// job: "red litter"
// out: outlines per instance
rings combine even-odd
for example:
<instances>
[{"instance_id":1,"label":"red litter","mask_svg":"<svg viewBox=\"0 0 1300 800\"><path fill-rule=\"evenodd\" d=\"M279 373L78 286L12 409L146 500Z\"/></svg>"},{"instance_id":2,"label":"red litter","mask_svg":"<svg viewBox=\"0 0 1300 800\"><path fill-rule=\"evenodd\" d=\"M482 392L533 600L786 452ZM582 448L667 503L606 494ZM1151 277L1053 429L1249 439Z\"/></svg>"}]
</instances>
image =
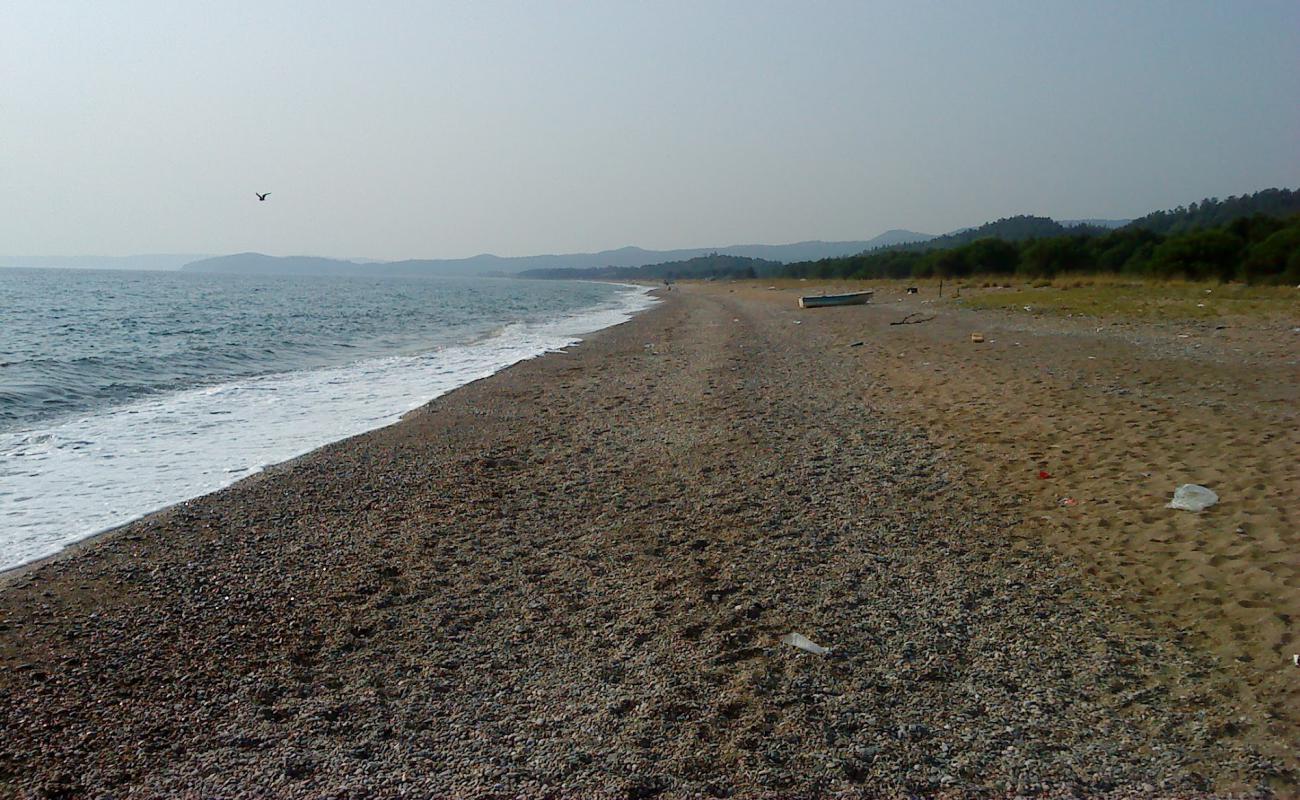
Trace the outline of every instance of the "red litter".
<instances>
[{"instance_id":1,"label":"red litter","mask_svg":"<svg viewBox=\"0 0 1300 800\"><path fill-rule=\"evenodd\" d=\"M1038 478L1043 480L1048 479L1052 477L1050 473L1046 471L1040 471L1036 474Z\"/></svg>"}]
</instances>

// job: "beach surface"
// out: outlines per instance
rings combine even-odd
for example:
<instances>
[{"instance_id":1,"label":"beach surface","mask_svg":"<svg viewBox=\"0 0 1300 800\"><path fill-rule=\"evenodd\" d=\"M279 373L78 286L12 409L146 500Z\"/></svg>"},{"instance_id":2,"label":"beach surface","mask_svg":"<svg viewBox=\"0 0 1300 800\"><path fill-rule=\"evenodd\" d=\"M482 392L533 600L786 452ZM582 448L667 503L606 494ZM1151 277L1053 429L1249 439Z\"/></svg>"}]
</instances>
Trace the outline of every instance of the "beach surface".
<instances>
[{"instance_id":1,"label":"beach surface","mask_svg":"<svg viewBox=\"0 0 1300 800\"><path fill-rule=\"evenodd\" d=\"M658 307L566 351L523 363L443 396L398 424L331 445L208 496L182 504L0 578L0 795L26 797L500 797L1005 796L1294 796L1300 733L1300 670L1291 661L1300 602L1294 514L1300 489L1295 334L1248 326L1125 324L975 311L887 290L868 306L799 311L796 288L712 284L675 287ZM1199 515L1165 508L1175 485L1209 484L1222 502ZM796 632L830 651L813 654L781 641ZM891 326L913 312L932 321Z\"/></svg>"}]
</instances>

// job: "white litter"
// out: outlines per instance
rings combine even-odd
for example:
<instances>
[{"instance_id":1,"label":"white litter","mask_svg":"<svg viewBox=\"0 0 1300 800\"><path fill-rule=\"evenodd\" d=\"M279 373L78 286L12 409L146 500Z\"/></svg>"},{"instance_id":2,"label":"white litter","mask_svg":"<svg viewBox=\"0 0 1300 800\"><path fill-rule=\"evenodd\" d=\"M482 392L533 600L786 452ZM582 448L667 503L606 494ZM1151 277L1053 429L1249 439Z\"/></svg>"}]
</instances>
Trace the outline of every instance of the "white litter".
<instances>
[{"instance_id":1,"label":"white litter","mask_svg":"<svg viewBox=\"0 0 1300 800\"><path fill-rule=\"evenodd\" d=\"M1173 509L1199 512L1214 505L1220 500L1215 492L1204 486L1193 484L1184 484L1176 488L1173 499L1166 507Z\"/></svg>"},{"instance_id":2,"label":"white litter","mask_svg":"<svg viewBox=\"0 0 1300 800\"><path fill-rule=\"evenodd\" d=\"M813 642L800 633L792 632L781 637L780 641L810 653L817 655L825 655L831 652L830 648L825 648Z\"/></svg>"}]
</instances>

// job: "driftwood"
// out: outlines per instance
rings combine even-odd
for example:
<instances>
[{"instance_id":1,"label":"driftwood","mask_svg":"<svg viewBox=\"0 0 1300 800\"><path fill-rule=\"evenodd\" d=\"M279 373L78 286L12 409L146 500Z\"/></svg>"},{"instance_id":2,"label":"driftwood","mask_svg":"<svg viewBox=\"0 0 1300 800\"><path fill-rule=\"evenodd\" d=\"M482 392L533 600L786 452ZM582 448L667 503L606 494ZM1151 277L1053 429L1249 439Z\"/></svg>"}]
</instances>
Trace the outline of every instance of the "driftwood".
<instances>
[{"instance_id":1,"label":"driftwood","mask_svg":"<svg viewBox=\"0 0 1300 800\"><path fill-rule=\"evenodd\" d=\"M934 320L936 315L919 318L921 312L912 312L901 320L888 323L892 326L893 325L918 324Z\"/></svg>"}]
</instances>

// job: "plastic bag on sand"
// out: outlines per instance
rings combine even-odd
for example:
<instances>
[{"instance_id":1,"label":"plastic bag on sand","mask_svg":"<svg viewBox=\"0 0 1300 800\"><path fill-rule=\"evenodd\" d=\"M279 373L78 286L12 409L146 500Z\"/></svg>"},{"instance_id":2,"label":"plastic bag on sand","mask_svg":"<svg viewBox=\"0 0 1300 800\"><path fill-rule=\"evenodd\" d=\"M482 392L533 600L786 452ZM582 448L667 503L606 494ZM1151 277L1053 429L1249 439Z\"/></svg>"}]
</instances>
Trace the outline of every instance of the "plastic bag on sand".
<instances>
[{"instance_id":1,"label":"plastic bag on sand","mask_svg":"<svg viewBox=\"0 0 1300 800\"><path fill-rule=\"evenodd\" d=\"M1179 510L1185 510L1195 512L1199 512L1217 503L1219 499L1217 494L1208 488L1200 485L1192 484L1184 484L1176 488L1173 499L1166 507Z\"/></svg>"},{"instance_id":2,"label":"plastic bag on sand","mask_svg":"<svg viewBox=\"0 0 1300 800\"><path fill-rule=\"evenodd\" d=\"M830 649L822 647L813 642L801 634L792 632L781 637L780 641L811 653L818 655L825 655L829 653Z\"/></svg>"}]
</instances>

